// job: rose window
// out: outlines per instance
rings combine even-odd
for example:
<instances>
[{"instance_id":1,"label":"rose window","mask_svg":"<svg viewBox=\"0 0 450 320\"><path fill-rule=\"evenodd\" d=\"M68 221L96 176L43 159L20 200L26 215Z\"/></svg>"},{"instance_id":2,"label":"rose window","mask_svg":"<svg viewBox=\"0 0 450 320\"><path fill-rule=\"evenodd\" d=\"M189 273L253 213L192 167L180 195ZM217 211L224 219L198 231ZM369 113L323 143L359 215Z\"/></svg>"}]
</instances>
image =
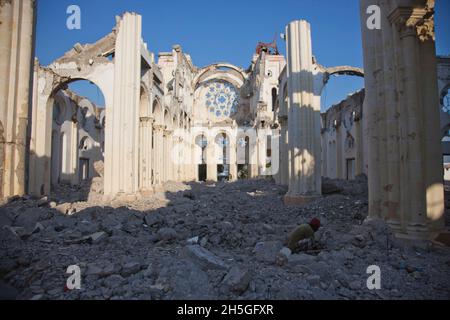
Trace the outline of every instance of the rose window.
<instances>
[{"instance_id":1,"label":"rose window","mask_svg":"<svg viewBox=\"0 0 450 320\"><path fill-rule=\"evenodd\" d=\"M238 92L234 86L227 82L214 82L209 84L207 88L206 99L206 105L209 112L214 114L217 117L228 117L236 113L239 102L239 96Z\"/></svg>"}]
</instances>

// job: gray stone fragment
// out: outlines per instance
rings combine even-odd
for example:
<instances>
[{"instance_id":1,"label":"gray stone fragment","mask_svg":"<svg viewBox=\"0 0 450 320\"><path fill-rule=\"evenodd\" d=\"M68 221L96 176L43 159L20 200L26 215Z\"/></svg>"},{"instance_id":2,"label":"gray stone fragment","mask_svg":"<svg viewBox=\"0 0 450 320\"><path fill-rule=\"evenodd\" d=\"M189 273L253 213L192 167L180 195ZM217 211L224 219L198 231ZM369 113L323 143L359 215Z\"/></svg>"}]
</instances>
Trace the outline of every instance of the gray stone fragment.
<instances>
[{"instance_id":1,"label":"gray stone fragment","mask_svg":"<svg viewBox=\"0 0 450 320\"><path fill-rule=\"evenodd\" d=\"M103 285L109 288L114 289L119 287L124 284L126 280L121 276L116 274L108 277L103 280Z\"/></svg>"},{"instance_id":2,"label":"gray stone fragment","mask_svg":"<svg viewBox=\"0 0 450 320\"><path fill-rule=\"evenodd\" d=\"M170 228L160 228L162 229L158 230L157 235L159 240L169 241L173 240L178 239L178 234L174 229Z\"/></svg>"},{"instance_id":3,"label":"gray stone fragment","mask_svg":"<svg viewBox=\"0 0 450 320\"><path fill-rule=\"evenodd\" d=\"M182 250L181 255L190 259L195 263L199 265L203 270L214 269L224 270L228 269L228 267L223 260L222 260L206 249L198 245L188 245Z\"/></svg>"},{"instance_id":4,"label":"gray stone fragment","mask_svg":"<svg viewBox=\"0 0 450 320\"><path fill-rule=\"evenodd\" d=\"M237 267L233 267L226 275L222 282L222 286L221 290L227 292L225 291L229 291L240 295L246 291L248 287L251 280L251 274L246 270L242 270Z\"/></svg>"},{"instance_id":5,"label":"gray stone fragment","mask_svg":"<svg viewBox=\"0 0 450 320\"><path fill-rule=\"evenodd\" d=\"M129 262L125 264L124 264L122 268L121 275L125 277L127 277L140 271L141 267L141 264L137 262Z\"/></svg>"},{"instance_id":6,"label":"gray stone fragment","mask_svg":"<svg viewBox=\"0 0 450 320\"><path fill-rule=\"evenodd\" d=\"M283 247L281 242L279 241L268 241L264 242L260 242L255 245L254 251L255 257L257 261L271 263L275 263L277 256L279 252L282 248Z\"/></svg>"}]
</instances>

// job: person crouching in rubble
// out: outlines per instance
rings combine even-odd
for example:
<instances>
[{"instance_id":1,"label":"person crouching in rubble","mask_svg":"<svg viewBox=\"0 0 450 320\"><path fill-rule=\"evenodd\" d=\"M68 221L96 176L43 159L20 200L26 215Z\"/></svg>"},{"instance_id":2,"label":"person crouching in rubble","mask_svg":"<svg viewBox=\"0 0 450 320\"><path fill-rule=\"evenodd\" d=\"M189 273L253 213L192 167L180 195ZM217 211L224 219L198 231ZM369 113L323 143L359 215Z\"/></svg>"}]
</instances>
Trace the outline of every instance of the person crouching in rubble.
<instances>
[{"instance_id":1,"label":"person crouching in rubble","mask_svg":"<svg viewBox=\"0 0 450 320\"><path fill-rule=\"evenodd\" d=\"M314 234L319 230L320 226L320 220L314 217L309 223L305 223L298 226L289 236L287 242L287 246L293 253L295 252L304 251L308 250L310 243L314 241Z\"/></svg>"}]
</instances>

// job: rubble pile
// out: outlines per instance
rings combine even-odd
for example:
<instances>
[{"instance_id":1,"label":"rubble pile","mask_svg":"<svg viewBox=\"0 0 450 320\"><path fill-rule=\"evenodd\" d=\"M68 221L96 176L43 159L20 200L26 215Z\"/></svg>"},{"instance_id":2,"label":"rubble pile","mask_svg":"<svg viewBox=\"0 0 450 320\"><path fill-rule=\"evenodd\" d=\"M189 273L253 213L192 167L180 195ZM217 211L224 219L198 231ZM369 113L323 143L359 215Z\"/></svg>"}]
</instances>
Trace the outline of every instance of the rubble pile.
<instances>
[{"instance_id":1,"label":"rubble pile","mask_svg":"<svg viewBox=\"0 0 450 320\"><path fill-rule=\"evenodd\" d=\"M367 211L367 181L360 176L355 182L324 180L324 197L301 207L285 207L282 200L287 189L267 180L243 180L238 182L209 184L195 183L190 184L170 183L165 186L165 191L130 202L118 199L105 204L102 200L99 180L78 188L67 186L58 190L51 198L34 199L27 197L12 199L0 208L0 298L33 299L450 299L450 257L448 248L428 243L408 245L395 239L383 223L366 219ZM299 224L309 221L313 217L319 218L323 225L316 235L319 245L315 250L294 254L284 247L287 235ZM369 290L366 284L368 277L367 268L372 265L380 266L381 273L381 290ZM69 290L65 285L70 275L66 271L72 264L81 268L81 290Z\"/></svg>"}]
</instances>

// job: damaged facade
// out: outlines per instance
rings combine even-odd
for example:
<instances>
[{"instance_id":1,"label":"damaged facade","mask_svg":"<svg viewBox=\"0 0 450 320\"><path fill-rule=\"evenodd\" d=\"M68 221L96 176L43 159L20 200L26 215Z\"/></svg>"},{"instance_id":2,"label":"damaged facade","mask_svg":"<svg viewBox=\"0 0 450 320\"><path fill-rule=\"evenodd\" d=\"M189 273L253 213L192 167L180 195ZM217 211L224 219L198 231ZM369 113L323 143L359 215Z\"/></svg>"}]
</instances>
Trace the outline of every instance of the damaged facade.
<instances>
[{"instance_id":1,"label":"damaged facade","mask_svg":"<svg viewBox=\"0 0 450 320\"><path fill-rule=\"evenodd\" d=\"M303 204L320 197L322 176L349 179L366 172L369 179L369 217L386 219L400 237L428 238L442 232L444 207L440 142L442 135L434 124L439 122L437 68L433 30L434 1L375 1L384 11L383 30L370 32L363 25L364 69L347 66L323 67L313 56L310 24L304 20L288 23L285 34L286 58L270 48L259 47L247 71L225 62L197 68L190 56L177 44L172 51L155 55L143 40L141 15L126 13L119 18L112 32L93 44L78 45L46 67L35 61L32 79L32 87L28 87L31 67L34 1L1 1L1 40L11 37L12 47L3 45L1 70L11 75L1 81L2 116L0 126L1 157L1 198L28 193L38 196L50 194L53 185L65 182L77 184L96 175L103 176L103 197L131 199L160 190L163 183L169 181L212 181L271 176L280 184L289 186L283 202L287 205ZM321 115L320 110L322 89L334 74L365 77L366 89L358 93ZM67 90L68 84L81 79L88 80L99 87L105 99L105 107L100 109ZM408 79L400 84L393 79L405 71ZM11 27L18 18L24 26L17 31ZM94 162L104 162L103 170L96 172ZM436 105L436 110L423 111L430 105ZM381 68L375 55L383 57ZM372 3L362 0L362 8ZM27 148L27 127L30 142Z\"/></svg>"}]
</instances>

